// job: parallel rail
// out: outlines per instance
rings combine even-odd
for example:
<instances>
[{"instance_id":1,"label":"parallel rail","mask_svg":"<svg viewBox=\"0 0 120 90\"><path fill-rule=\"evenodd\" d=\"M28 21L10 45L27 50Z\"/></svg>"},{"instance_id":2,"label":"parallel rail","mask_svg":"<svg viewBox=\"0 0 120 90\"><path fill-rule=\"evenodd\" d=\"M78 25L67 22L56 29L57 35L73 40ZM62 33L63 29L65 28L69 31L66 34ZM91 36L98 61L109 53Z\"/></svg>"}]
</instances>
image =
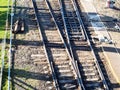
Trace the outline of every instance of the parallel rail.
<instances>
[{"instance_id":1,"label":"parallel rail","mask_svg":"<svg viewBox=\"0 0 120 90\"><path fill-rule=\"evenodd\" d=\"M40 35L43 43L44 48L43 46L45 52L46 58L47 56L47 61L49 62L51 73L52 71L52 76L55 88L57 89L55 90L59 90L58 82L57 81L54 68L53 69L53 64L49 59L46 47L45 42L43 38L43 35L41 31L39 20L38 14L36 13L38 13L36 3L35 1L31 0L32 1L35 14L38 26L39 32Z\"/></svg>"},{"instance_id":2,"label":"parallel rail","mask_svg":"<svg viewBox=\"0 0 120 90\"><path fill-rule=\"evenodd\" d=\"M34 1L32 0L36 17L40 33L40 35L42 38L46 55L48 62L49 62L52 73L53 79L55 86L56 90L60 90L67 89L72 90L76 89L79 90L78 80L77 77L75 68L73 64L74 64L72 58L71 58L65 43L63 38L61 34L54 18L54 16L51 10L50 4L49 4L48 0L39 1L39 2L36 0Z\"/></svg>"},{"instance_id":3,"label":"parallel rail","mask_svg":"<svg viewBox=\"0 0 120 90\"><path fill-rule=\"evenodd\" d=\"M81 19L78 11L76 1L78 0L60 0L61 7L61 11L65 27L66 33L67 33L66 35L68 39L68 42L70 49L72 57L75 59L79 67L78 68L80 72L80 76L82 77L82 89L87 89L91 90L98 89L109 90L108 86L102 72L96 56L91 44L90 39L89 40L88 35L85 29ZM87 41L83 41L82 39L77 39L75 38L79 38L79 36L82 36L81 33L76 34L78 35L71 34L71 32L75 34L78 29L80 25L81 27L79 31L84 31L84 33L86 37ZM76 20L76 18L80 21L78 25L76 25L77 30L74 29L74 25L75 26L73 22L75 21L72 21L71 23L71 17L74 20Z\"/></svg>"}]
</instances>

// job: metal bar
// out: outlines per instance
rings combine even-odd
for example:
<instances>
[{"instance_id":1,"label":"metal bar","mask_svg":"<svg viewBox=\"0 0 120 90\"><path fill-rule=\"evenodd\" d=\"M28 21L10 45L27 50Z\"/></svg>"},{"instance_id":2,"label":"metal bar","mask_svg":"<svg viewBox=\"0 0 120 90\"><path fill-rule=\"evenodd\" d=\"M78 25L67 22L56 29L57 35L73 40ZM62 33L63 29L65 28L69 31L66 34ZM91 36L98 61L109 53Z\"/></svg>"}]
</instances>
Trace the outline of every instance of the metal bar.
<instances>
[{"instance_id":1,"label":"metal bar","mask_svg":"<svg viewBox=\"0 0 120 90\"><path fill-rule=\"evenodd\" d=\"M12 31L13 19L14 13L13 12L13 8L14 0L12 0L11 15L11 21L10 34L10 39L9 52L9 59L8 63L9 61L8 68L8 90L10 90L10 86L11 74L11 62L12 56L11 58L12 54L12 49L11 51L12 47Z\"/></svg>"},{"instance_id":2,"label":"metal bar","mask_svg":"<svg viewBox=\"0 0 120 90\"><path fill-rule=\"evenodd\" d=\"M43 43L45 52L47 59L48 63L49 61L50 68L52 72L52 75L55 87L56 87L56 90L60 90L59 87L55 73L52 61L49 60L48 53L47 52L45 43L43 37L40 26L38 19L38 17L37 12L35 8L37 8L37 7L34 1L32 0L31 0L34 8L35 15L37 19L37 21L39 32L40 35Z\"/></svg>"},{"instance_id":3,"label":"metal bar","mask_svg":"<svg viewBox=\"0 0 120 90\"><path fill-rule=\"evenodd\" d=\"M64 10L62 4L62 0L59 0L59 1L61 8L61 12L62 16L65 29L67 37L68 43L70 50L71 56L74 62L73 64L76 70L77 76L79 78L78 81L80 88L82 90L83 87L84 89L84 85L83 84L80 76L81 76L79 71L78 68L76 68L75 62L73 54L72 49L70 42L70 37L69 36L67 27L66 22L64 16L65 18L64 14ZM78 66L77 65L77 67L78 67Z\"/></svg>"},{"instance_id":4,"label":"metal bar","mask_svg":"<svg viewBox=\"0 0 120 90\"><path fill-rule=\"evenodd\" d=\"M11 74L11 62L12 56L11 58L12 52L11 48L12 46L12 32L13 20L14 13L13 12L13 8L14 0L12 0L11 15L11 22L10 35L10 39L9 52L9 59L8 72L8 90L10 90L10 86Z\"/></svg>"},{"instance_id":5,"label":"metal bar","mask_svg":"<svg viewBox=\"0 0 120 90\"><path fill-rule=\"evenodd\" d=\"M99 64L96 56L90 41L86 31L87 30L83 29L85 33L87 40L87 41L89 45L95 60L96 67L97 67L99 74L103 82L104 86L106 90L109 90L108 86L103 74ZM81 23L83 24L82 19L80 19ZM83 25L83 26L84 26L85 25Z\"/></svg>"},{"instance_id":6,"label":"metal bar","mask_svg":"<svg viewBox=\"0 0 120 90\"><path fill-rule=\"evenodd\" d=\"M51 8L48 0L45 0L47 4L50 11L52 17L54 21L57 28L57 30L61 38L61 39L65 46L66 50L67 53L71 61L73 68L74 69L76 74L78 73L77 72L74 62L75 60L71 57L69 51L65 42L62 36L59 28L54 17L54 15L52 11L52 8ZM80 78L78 77L77 77L78 79ZM79 75L77 75L77 76L78 76Z\"/></svg>"},{"instance_id":7,"label":"metal bar","mask_svg":"<svg viewBox=\"0 0 120 90\"><path fill-rule=\"evenodd\" d=\"M77 5L75 1L76 0L71 0L71 1L73 4L76 14L78 18L79 24L80 22L80 28L82 29L81 32L82 30L82 34L84 37L84 41L86 38L84 33L85 29L85 28L80 15L78 11Z\"/></svg>"},{"instance_id":8,"label":"metal bar","mask_svg":"<svg viewBox=\"0 0 120 90\"><path fill-rule=\"evenodd\" d=\"M55 71L53 65L54 67L53 62L50 62L53 75L53 76L55 83L54 82L56 89L56 90L60 90L58 82L56 76ZM54 78L54 76L55 76L55 77Z\"/></svg>"},{"instance_id":9,"label":"metal bar","mask_svg":"<svg viewBox=\"0 0 120 90\"><path fill-rule=\"evenodd\" d=\"M82 77L81 77L78 65L78 61L76 60L75 64L76 64L78 74L80 78L78 79L81 79L81 80L79 80L80 84L81 85L82 85L83 90L85 90L85 88L83 84L82 79Z\"/></svg>"},{"instance_id":10,"label":"metal bar","mask_svg":"<svg viewBox=\"0 0 120 90\"><path fill-rule=\"evenodd\" d=\"M59 35L61 38L61 39L65 46L66 51L72 63L73 61L70 55L69 51L65 42L62 36L59 28L54 17L54 15L51 8L50 7L48 0L44 0L47 2L48 6L49 9L52 17L54 21L57 28L57 30L59 34Z\"/></svg>"}]
</instances>

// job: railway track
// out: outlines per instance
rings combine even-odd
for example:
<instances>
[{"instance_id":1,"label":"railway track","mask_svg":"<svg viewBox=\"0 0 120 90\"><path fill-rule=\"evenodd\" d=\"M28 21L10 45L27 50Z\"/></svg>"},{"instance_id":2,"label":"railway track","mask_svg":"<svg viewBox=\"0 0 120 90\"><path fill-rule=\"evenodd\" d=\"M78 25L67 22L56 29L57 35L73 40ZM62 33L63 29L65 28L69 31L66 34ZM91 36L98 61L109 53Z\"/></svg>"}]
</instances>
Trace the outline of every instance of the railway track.
<instances>
[{"instance_id":1,"label":"railway track","mask_svg":"<svg viewBox=\"0 0 120 90\"><path fill-rule=\"evenodd\" d=\"M120 86L117 84L115 85L114 83L116 82L117 83L114 77L114 75L113 75L109 66L109 62L108 64L107 59L104 53L104 52L103 48L101 44L97 39L96 41L96 36L97 36L94 31L94 28L91 28L91 25L88 19L84 13L84 8L83 8L81 3L79 0L78 3L77 3L79 7L78 6L80 14L82 15L82 20L83 18L85 26L89 39L90 37L90 41L95 53L97 59L99 63L101 69L105 78L107 84L109 88L109 90L114 90L117 85ZM109 21L107 26L108 28L109 26ZM114 21L113 24L114 26ZM103 22L104 24L104 21Z\"/></svg>"},{"instance_id":2,"label":"railway track","mask_svg":"<svg viewBox=\"0 0 120 90\"><path fill-rule=\"evenodd\" d=\"M108 86L102 72L96 55L91 44L91 40L89 39L88 34L85 30L82 20L81 20L79 12L77 6L77 0L60 0L60 4L62 9L62 11L61 11L65 27L66 33L67 39L68 37L68 43L70 48L72 59L73 57L77 64L75 65L77 66L78 64L78 68L80 73L80 77L82 77L82 89L85 90L99 90L97 89L104 90L109 90Z\"/></svg>"},{"instance_id":3,"label":"railway track","mask_svg":"<svg viewBox=\"0 0 120 90\"><path fill-rule=\"evenodd\" d=\"M71 39L79 40L77 39L81 40L86 38L85 37L84 33L82 29L82 25L79 24L82 22L80 22L78 14L76 11L76 10L75 6L72 5L73 1L65 0L64 1L60 1L61 5L62 5L61 8L63 9L62 13L64 13L64 18L62 19L66 22L66 26L65 26L67 30L66 34L68 32L70 40Z\"/></svg>"},{"instance_id":4,"label":"railway track","mask_svg":"<svg viewBox=\"0 0 120 90\"><path fill-rule=\"evenodd\" d=\"M64 30L64 26L62 18L61 11L59 3L59 0L47 0L50 6L51 10L53 14L57 24L60 30L60 31L63 30ZM61 32L61 33L62 33L63 32Z\"/></svg>"},{"instance_id":5,"label":"railway track","mask_svg":"<svg viewBox=\"0 0 120 90\"><path fill-rule=\"evenodd\" d=\"M42 41L42 39L39 34L39 31L37 30L35 30L31 32L33 35L35 40L40 42L39 45L36 41L35 44L34 42L35 46L33 46L29 49L32 51L31 58L33 61L34 65L39 66L39 65L43 68L39 68L42 69L43 74L45 74L45 76L44 76L46 81L45 84L44 81L42 83L42 81L39 82L43 84L43 83L44 83L44 85L44 87L39 88L39 89L43 89L43 88L48 90L49 89L50 90L55 88L53 85L53 80L51 74L52 74L51 71L50 67L49 62L46 58L48 58L46 56L44 44ZM33 19L35 19L34 11L32 12L33 14L31 15L34 15L32 18L31 16L32 22L32 23L36 24L36 21ZM36 25L34 27L35 28L37 29L37 27L35 27ZM33 26L29 27L31 28L32 27L33 28ZM37 38L40 37L39 39ZM36 88L38 89L38 87Z\"/></svg>"},{"instance_id":6,"label":"railway track","mask_svg":"<svg viewBox=\"0 0 120 90\"><path fill-rule=\"evenodd\" d=\"M34 1L32 0L35 13L38 25L40 35L42 39L42 41L44 45L44 49L47 59L47 60L49 63L50 69L52 73L51 73L53 78L53 82L55 87L54 89L59 90L78 90L80 89L79 82L74 65L74 61L73 61L67 48L64 40L60 32L53 14L51 10L51 8L49 4L48 0L43 0L39 1L35 0Z\"/></svg>"},{"instance_id":7,"label":"railway track","mask_svg":"<svg viewBox=\"0 0 120 90\"><path fill-rule=\"evenodd\" d=\"M52 63L53 65L53 63L49 61L47 54L45 43L43 38L42 35L39 22L38 17L37 7L36 2L32 0L33 7L34 11L33 12L31 12L35 14L31 14L32 20L35 21L34 24L35 25L39 26L37 27L39 31L35 33L38 37L39 35L41 39L40 42L42 42L42 43L41 47L42 45L41 49L38 50L40 50L40 54L36 54L38 55L34 54L30 56L33 58L39 57L41 60L39 60L39 59L34 61L34 64L41 64L45 66L49 66L49 68L44 68L48 70L45 70L45 73L49 74L48 73L52 75L52 81L53 82L48 82L49 85L45 87L49 87L46 89L50 89L51 90L51 89L55 90L55 88L57 88L57 84L56 77L54 74L54 71ZM49 81L49 79L47 80ZM56 87L54 87L55 85ZM52 83L52 86L51 84ZM54 83L54 86L53 85Z\"/></svg>"}]
</instances>

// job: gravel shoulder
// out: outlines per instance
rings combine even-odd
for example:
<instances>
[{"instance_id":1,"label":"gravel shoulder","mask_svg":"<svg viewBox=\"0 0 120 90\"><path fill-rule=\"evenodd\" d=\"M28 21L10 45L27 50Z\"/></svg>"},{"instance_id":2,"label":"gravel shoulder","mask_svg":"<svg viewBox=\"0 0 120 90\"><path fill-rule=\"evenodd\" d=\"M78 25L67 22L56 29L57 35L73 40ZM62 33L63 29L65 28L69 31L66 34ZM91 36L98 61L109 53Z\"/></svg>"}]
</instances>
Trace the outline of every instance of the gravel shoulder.
<instances>
[{"instance_id":1,"label":"gravel shoulder","mask_svg":"<svg viewBox=\"0 0 120 90\"><path fill-rule=\"evenodd\" d=\"M24 33L16 34L14 34L13 45L14 50L13 53L12 71L12 80L13 90L48 90L49 86L53 85L52 84L52 77L50 72L49 71L49 67L48 63L41 64L41 63L36 63L36 61L41 62L39 61L43 58L38 57L40 56L36 57L32 57L32 55L42 55L41 49L43 49L43 46L41 38L40 38L38 29L36 24L36 20L34 20L34 12L32 8L32 4L27 0L26 1L24 0L25 5L21 6L21 1L17 1L17 5L20 5L16 9L15 19L18 19L16 18L20 17L25 19L25 28L26 28Z\"/></svg>"},{"instance_id":2,"label":"gravel shoulder","mask_svg":"<svg viewBox=\"0 0 120 90\"><path fill-rule=\"evenodd\" d=\"M116 30L115 27L117 22L118 23L120 24L120 4L119 0L116 0L116 2L114 6L116 7L114 9L110 8L106 8L106 4L105 1L107 0L94 0L94 2L93 3L97 11L100 16L102 21L105 21L103 22L107 28L109 35L110 35L113 42L115 44L118 51L120 54L120 36L119 38L120 34L120 30ZM114 20L118 20L116 21L114 23Z\"/></svg>"}]
</instances>

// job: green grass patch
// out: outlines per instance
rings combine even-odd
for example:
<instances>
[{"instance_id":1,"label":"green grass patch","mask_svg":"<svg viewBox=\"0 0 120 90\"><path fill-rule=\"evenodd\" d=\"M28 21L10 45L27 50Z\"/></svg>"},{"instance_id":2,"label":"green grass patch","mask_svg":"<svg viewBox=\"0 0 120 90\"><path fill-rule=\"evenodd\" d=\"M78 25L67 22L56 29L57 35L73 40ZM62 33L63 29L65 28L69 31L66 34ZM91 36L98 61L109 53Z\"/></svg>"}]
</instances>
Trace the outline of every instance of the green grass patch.
<instances>
[{"instance_id":1,"label":"green grass patch","mask_svg":"<svg viewBox=\"0 0 120 90\"><path fill-rule=\"evenodd\" d=\"M8 55L7 57L8 53L8 47L5 51L4 66L4 67L2 79L2 90L7 90L8 86L7 82L8 80ZM2 53L3 52L0 52L0 57ZM1 65L2 65L1 61L0 64ZM0 47L0 49L1 49L1 48Z\"/></svg>"},{"instance_id":2,"label":"green grass patch","mask_svg":"<svg viewBox=\"0 0 120 90\"><path fill-rule=\"evenodd\" d=\"M2 90L7 90L8 88L8 84L7 83L8 79L7 74L8 76L8 69L4 69L3 74L4 72L3 79L4 77L3 82L4 82L6 83L2 83Z\"/></svg>"},{"instance_id":3,"label":"green grass patch","mask_svg":"<svg viewBox=\"0 0 120 90\"><path fill-rule=\"evenodd\" d=\"M7 90L8 86L8 55L7 57L8 53L8 48L6 48L5 53L4 63L4 67L2 79L2 90ZM6 47L7 47L7 46L6 45Z\"/></svg>"},{"instance_id":4,"label":"green grass patch","mask_svg":"<svg viewBox=\"0 0 120 90\"><path fill-rule=\"evenodd\" d=\"M8 0L0 0L0 40L3 39L5 32L4 34L5 28L6 20L8 8Z\"/></svg>"},{"instance_id":5,"label":"green grass patch","mask_svg":"<svg viewBox=\"0 0 120 90\"><path fill-rule=\"evenodd\" d=\"M4 37L5 33L5 27L7 14L8 8L8 1L10 0L0 0L0 43L1 41ZM5 64L3 73L2 84L2 90L7 90L8 86L8 82L7 84L8 78L7 79L8 75L8 56L7 58L8 53L8 49L6 49L5 54ZM2 44L0 47L0 56L1 58L1 54L2 52L1 53ZM7 33L7 38L9 38L9 33Z\"/></svg>"}]
</instances>

